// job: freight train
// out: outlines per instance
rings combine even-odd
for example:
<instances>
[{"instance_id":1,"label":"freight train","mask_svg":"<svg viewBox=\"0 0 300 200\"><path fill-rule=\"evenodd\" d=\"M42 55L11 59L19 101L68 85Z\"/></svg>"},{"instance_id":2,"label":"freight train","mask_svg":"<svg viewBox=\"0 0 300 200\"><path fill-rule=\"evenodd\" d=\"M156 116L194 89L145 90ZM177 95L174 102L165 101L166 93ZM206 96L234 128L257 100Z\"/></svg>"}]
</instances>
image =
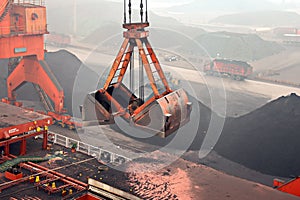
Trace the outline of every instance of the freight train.
<instances>
[{"instance_id":1,"label":"freight train","mask_svg":"<svg viewBox=\"0 0 300 200\"><path fill-rule=\"evenodd\" d=\"M253 71L253 67L248 64L247 62L234 60L220 59L214 59L209 63L205 65L204 66L203 70L207 75L220 76L224 76L229 77L235 80L243 80L251 75Z\"/></svg>"}]
</instances>

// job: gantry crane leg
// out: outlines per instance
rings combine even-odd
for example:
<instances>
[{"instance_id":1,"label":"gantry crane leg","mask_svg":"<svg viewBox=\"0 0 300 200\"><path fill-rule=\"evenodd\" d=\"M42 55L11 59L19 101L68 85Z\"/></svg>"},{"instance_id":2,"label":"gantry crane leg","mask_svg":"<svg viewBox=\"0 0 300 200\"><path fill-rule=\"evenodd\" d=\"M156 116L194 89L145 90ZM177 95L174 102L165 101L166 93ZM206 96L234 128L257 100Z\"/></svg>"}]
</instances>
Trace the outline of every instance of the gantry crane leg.
<instances>
[{"instance_id":1,"label":"gantry crane leg","mask_svg":"<svg viewBox=\"0 0 300 200\"><path fill-rule=\"evenodd\" d=\"M14 102L18 99L16 99L15 91L23 84L27 82L33 83L39 85L53 102L55 107L54 106L54 111L58 113L63 113L64 97L64 93L62 88L51 71L49 67L45 61L38 61L37 56L26 56L21 59L19 63L8 76L7 80L8 102Z\"/></svg>"}]
</instances>

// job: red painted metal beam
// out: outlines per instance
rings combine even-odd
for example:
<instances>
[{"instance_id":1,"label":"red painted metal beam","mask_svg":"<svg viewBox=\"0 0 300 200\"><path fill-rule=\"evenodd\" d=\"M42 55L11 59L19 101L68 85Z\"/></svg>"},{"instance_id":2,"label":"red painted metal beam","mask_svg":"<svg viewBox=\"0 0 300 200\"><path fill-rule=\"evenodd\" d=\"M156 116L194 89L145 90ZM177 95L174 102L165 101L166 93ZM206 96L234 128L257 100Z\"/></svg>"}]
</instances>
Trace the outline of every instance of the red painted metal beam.
<instances>
[{"instance_id":1,"label":"red painted metal beam","mask_svg":"<svg viewBox=\"0 0 300 200\"><path fill-rule=\"evenodd\" d=\"M44 138L43 139L43 144L42 148L45 149L46 149L47 145L47 130L42 130L44 131L36 132L24 135L9 139L9 140L0 141L0 146L4 146L5 148L5 155L8 155L9 153L9 145L13 143L20 142L21 140L21 144L20 155L25 155L26 153L26 139L28 138L37 136L43 134Z\"/></svg>"},{"instance_id":2,"label":"red painted metal beam","mask_svg":"<svg viewBox=\"0 0 300 200\"><path fill-rule=\"evenodd\" d=\"M54 171L50 169L34 163L30 162L28 162L27 165L29 165L38 169L46 172L50 174L53 174L61 178L62 181L67 183L74 184L74 183L81 186L82 187L88 188L88 184L86 183L84 183L73 178L67 176L58 172Z\"/></svg>"},{"instance_id":3,"label":"red painted metal beam","mask_svg":"<svg viewBox=\"0 0 300 200\"><path fill-rule=\"evenodd\" d=\"M29 82L34 83L40 86L54 103L55 107L55 111L58 113L63 113L64 97L64 93L62 88L56 79L51 73L46 63L38 60L37 56L25 56L21 61L7 78L7 86L8 100L11 101L17 100L13 92L18 89L24 82Z\"/></svg>"},{"instance_id":4,"label":"red painted metal beam","mask_svg":"<svg viewBox=\"0 0 300 200\"><path fill-rule=\"evenodd\" d=\"M122 44L118 54L114 62L107 79L104 85L103 89L106 91L114 78L117 70L118 70L118 68L121 62L123 57L124 57L124 53L125 53L129 43L129 39L125 39Z\"/></svg>"},{"instance_id":5,"label":"red painted metal beam","mask_svg":"<svg viewBox=\"0 0 300 200\"><path fill-rule=\"evenodd\" d=\"M51 180L59 180L65 183L70 185L76 189L80 191L87 189L88 186L89 185L74 179L76 181L70 181L66 175L59 173L47 168L41 166L33 163L31 162L27 162L29 163L21 163L20 166L25 169L30 170L32 170L39 174L41 176L46 176L51 179L49 180L51 183ZM38 184L35 186L39 186Z\"/></svg>"},{"instance_id":6,"label":"red painted metal beam","mask_svg":"<svg viewBox=\"0 0 300 200\"><path fill-rule=\"evenodd\" d=\"M10 144L18 142L28 138L37 136L43 134L47 134L47 130L42 130L44 131L30 133L28 134L23 135L13 138L12 138L8 140L0 141L0 146L5 146L6 144Z\"/></svg>"},{"instance_id":7,"label":"red painted metal beam","mask_svg":"<svg viewBox=\"0 0 300 200\"><path fill-rule=\"evenodd\" d=\"M20 155L25 155L26 153L26 139L23 137L21 141L20 151Z\"/></svg>"}]
</instances>

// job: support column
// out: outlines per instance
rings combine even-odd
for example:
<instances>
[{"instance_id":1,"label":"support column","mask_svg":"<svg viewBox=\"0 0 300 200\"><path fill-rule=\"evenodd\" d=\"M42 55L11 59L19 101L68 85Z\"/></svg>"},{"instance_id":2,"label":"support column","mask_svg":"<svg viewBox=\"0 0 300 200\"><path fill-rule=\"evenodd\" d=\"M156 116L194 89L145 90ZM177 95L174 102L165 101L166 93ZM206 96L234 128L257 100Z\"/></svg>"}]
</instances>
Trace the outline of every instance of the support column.
<instances>
[{"instance_id":1,"label":"support column","mask_svg":"<svg viewBox=\"0 0 300 200\"><path fill-rule=\"evenodd\" d=\"M5 153L5 156L8 156L10 152L9 147L9 143L6 143L5 146L5 151L4 149Z\"/></svg>"},{"instance_id":2,"label":"support column","mask_svg":"<svg viewBox=\"0 0 300 200\"><path fill-rule=\"evenodd\" d=\"M43 136L43 142L42 147L44 150L47 149L48 137L48 131L44 131Z\"/></svg>"},{"instance_id":3,"label":"support column","mask_svg":"<svg viewBox=\"0 0 300 200\"><path fill-rule=\"evenodd\" d=\"M21 141L20 150L20 155L25 155L26 153L26 140L24 137Z\"/></svg>"}]
</instances>

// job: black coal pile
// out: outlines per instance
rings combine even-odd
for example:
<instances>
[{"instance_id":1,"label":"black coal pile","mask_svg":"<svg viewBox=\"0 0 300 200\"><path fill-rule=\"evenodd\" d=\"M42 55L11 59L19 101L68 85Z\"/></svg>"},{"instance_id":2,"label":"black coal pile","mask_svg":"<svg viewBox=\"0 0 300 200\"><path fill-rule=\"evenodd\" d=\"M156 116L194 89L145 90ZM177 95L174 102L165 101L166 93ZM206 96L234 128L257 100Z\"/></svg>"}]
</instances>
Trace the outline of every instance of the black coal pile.
<instances>
[{"instance_id":1,"label":"black coal pile","mask_svg":"<svg viewBox=\"0 0 300 200\"><path fill-rule=\"evenodd\" d=\"M287 177L291 175L300 175L299 143L300 141L300 97L295 94L291 94L290 96L280 98L271 102L260 108L248 114L238 118L229 118L227 121L220 139L215 148L216 151L221 155L233 161L241 164L247 167L263 173L278 176Z\"/></svg>"},{"instance_id":2,"label":"black coal pile","mask_svg":"<svg viewBox=\"0 0 300 200\"><path fill-rule=\"evenodd\" d=\"M88 92L92 91L89 84L91 80L98 80L97 74L82 63L76 56L65 50L59 50L61 51L46 53L45 60L54 74L58 81L61 85L64 91L65 99L65 107L70 115L74 113L72 111L80 111L76 109L72 110L73 103L76 105L82 105L83 99L82 99L81 103L76 101L79 101L78 96L84 98ZM77 82L77 78L78 74L81 74L81 77L85 77L85 80L81 80ZM76 85L75 82L80 84L81 90L75 89ZM80 94L73 95L73 90ZM75 117L78 117L78 112L77 112ZM73 98L75 95L77 98Z\"/></svg>"},{"instance_id":3,"label":"black coal pile","mask_svg":"<svg viewBox=\"0 0 300 200\"><path fill-rule=\"evenodd\" d=\"M7 96L6 81L8 70L8 66L7 68L8 62L8 60L7 59L3 60L5 59L1 60L0 61L0 98L3 98Z\"/></svg>"},{"instance_id":4,"label":"black coal pile","mask_svg":"<svg viewBox=\"0 0 300 200\"><path fill-rule=\"evenodd\" d=\"M23 84L17 91L16 96L17 94L17 99L27 100L31 101L35 101L39 99L38 95L35 91L32 84L30 84L26 83L28 84ZM1 59L0 62L0 98L4 98L7 97L7 89L6 82L8 74L8 59Z\"/></svg>"}]
</instances>

